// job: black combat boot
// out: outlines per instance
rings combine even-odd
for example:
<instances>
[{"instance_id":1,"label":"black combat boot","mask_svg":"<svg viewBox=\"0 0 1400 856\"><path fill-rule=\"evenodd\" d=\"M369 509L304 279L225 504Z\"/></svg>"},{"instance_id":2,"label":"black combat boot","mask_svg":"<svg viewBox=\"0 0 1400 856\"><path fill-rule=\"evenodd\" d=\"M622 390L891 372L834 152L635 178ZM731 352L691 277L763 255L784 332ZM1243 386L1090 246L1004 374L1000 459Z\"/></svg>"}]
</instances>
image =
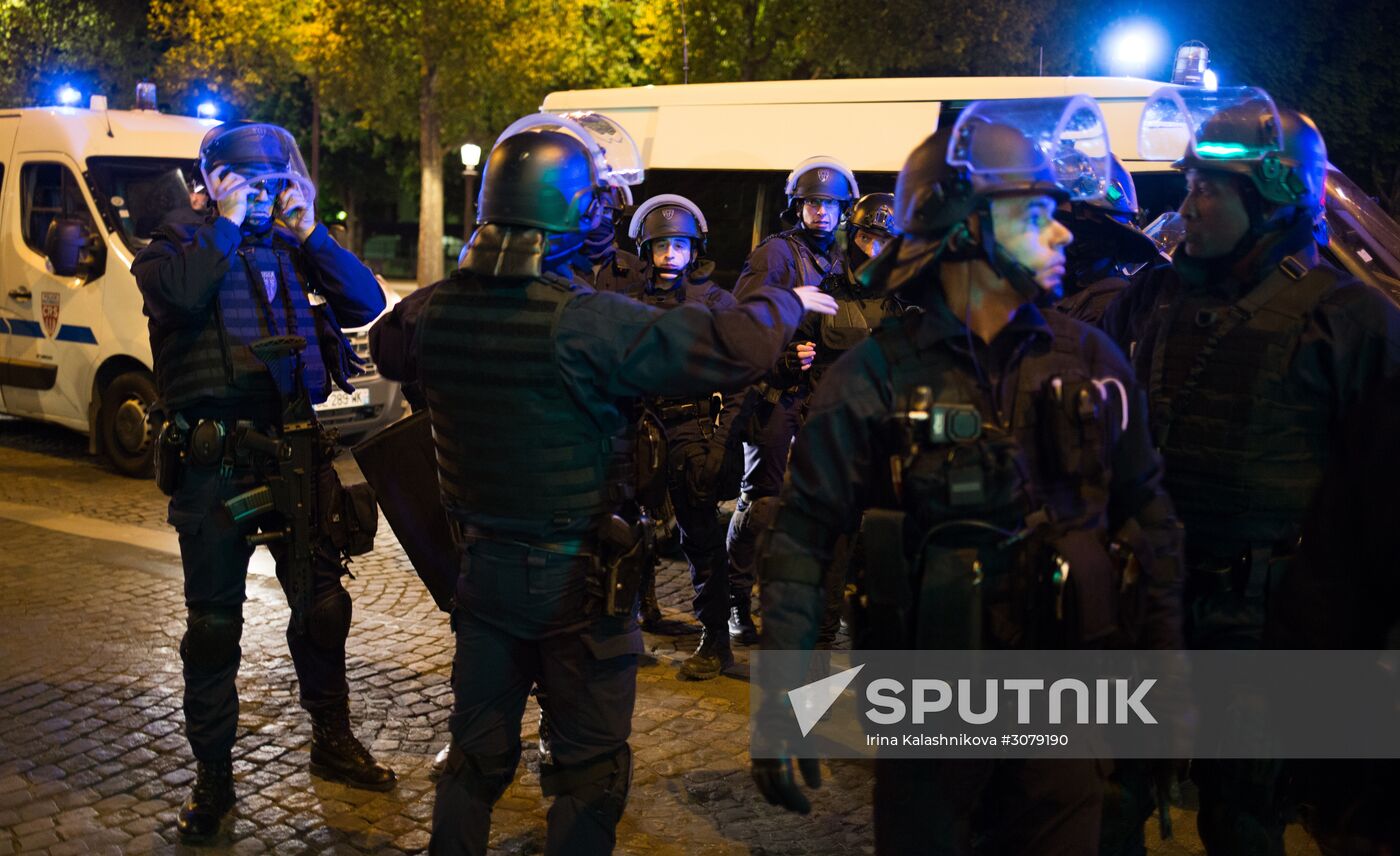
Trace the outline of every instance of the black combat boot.
<instances>
[{"instance_id":1,"label":"black combat boot","mask_svg":"<svg viewBox=\"0 0 1400 856\"><path fill-rule=\"evenodd\" d=\"M224 818L232 808L235 801L231 759L226 758L218 761L197 761L197 776L190 795L180 809L177 820L177 828L182 842L193 844L207 842L218 835Z\"/></svg>"},{"instance_id":2,"label":"black combat boot","mask_svg":"<svg viewBox=\"0 0 1400 856\"><path fill-rule=\"evenodd\" d=\"M679 668L679 677L686 680L702 681L715 678L726 668L732 665L734 661L729 639L723 628L713 630L705 629L702 634L701 641L695 652Z\"/></svg>"},{"instance_id":3,"label":"black combat boot","mask_svg":"<svg viewBox=\"0 0 1400 856\"><path fill-rule=\"evenodd\" d=\"M654 571L648 578L642 588L640 603L640 619L642 628L649 632L656 632L663 626L663 616L655 593L655 576Z\"/></svg>"},{"instance_id":4,"label":"black combat boot","mask_svg":"<svg viewBox=\"0 0 1400 856\"><path fill-rule=\"evenodd\" d=\"M377 791L388 791L396 785L396 775L392 770L378 763L351 731L347 707L313 714L313 733L310 769L313 774L322 778L343 783L353 787Z\"/></svg>"},{"instance_id":5,"label":"black combat boot","mask_svg":"<svg viewBox=\"0 0 1400 856\"><path fill-rule=\"evenodd\" d=\"M747 594L740 598L732 605L728 622L728 633L731 640L737 644L748 645L756 644L759 638L757 629L752 619L749 598Z\"/></svg>"}]
</instances>

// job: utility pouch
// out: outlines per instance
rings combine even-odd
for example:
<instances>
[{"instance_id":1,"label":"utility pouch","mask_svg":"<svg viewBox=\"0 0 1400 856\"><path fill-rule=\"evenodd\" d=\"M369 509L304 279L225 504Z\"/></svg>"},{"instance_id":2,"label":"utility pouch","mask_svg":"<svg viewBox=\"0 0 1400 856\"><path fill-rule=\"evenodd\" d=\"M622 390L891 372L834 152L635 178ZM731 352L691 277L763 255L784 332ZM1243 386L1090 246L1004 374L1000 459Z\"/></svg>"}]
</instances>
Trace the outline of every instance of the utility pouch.
<instances>
[{"instance_id":1,"label":"utility pouch","mask_svg":"<svg viewBox=\"0 0 1400 856\"><path fill-rule=\"evenodd\" d=\"M1039 397L1041 433L1045 459L1055 467L1059 476L1081 477L1094 481L1105 474L1105 450L1108 444L1107 429L1107 407L1100 389L1090 380L1067 380L1057 376L1047 379Z\"/></svg>"},{"instance_id":2,"label":"utility pouch","mask_svg":"<svg viewBox=\"0 0 1400 856\"><path fill-rule=\"evenodd\" d=\"M1051 563L1047 580L1051 588L1051 599L1065 644L1074 647L1100 647L1119 631L1119 610L1121 569L1097 533L1086 530L1073 530L1051 541Z\"/></svg>"},{"instance_id":3,"label":"utility pouch","mask_svg":"<svg viewBox=\"0 0 1400 856\"><path fill-rule=\"evenodd\" d=\"M909 647L909 608L912 602L912 586L911 571L904 549L904 528L907 515L902 511L876 508L866 512L861 522L860 543L864 558L859 584L859 592L852 615L857 625L852 628L855 647L870 650L895 650Z\"/></svg>"},{"instance_id":4,"label":"utility pouch","mask_svg":"<svg viewBox=\"0 0 1400 856\"><path fill-rule=\"evenodd\" d=\"M914 631L915 647L922 650L980 650L983 646L983 571L977 547L952 548L930 543L919 558L921 574L917 600L917 612Z\"/></svg>"},{"instance_id":5,"label":"utility pouch","mask_svg":"<svg viewBox=\"0 0 1400 856\"><path fill-rule=\"evenodd\" d=\"M325 466L319 480L317 502L322 511L322 527L335 549L348 556L363 555L372 552L379 519L375 490L366 482L342 485L333 467Z\"/></svg>"},{"instance_id":6,"label":"utility pouch","mask_svg":"<svg viewBox=\"0 0 1400 856\"><path fill-rule=\"evenodd\" d=\"M664 428L658 418L648 409L644 408L638 421L634 451L634 468L636 481L635 496L637 502L647 509L657 510L665 501L667 489L667 475L668 453L667 440Z\"/></svg>"},{"instance_id":7,"label":"utility pouch","mask_svg":"<svg viewBox=\"0 0 1400 856\"><path fill-rule=\"evenodd\" d=\"M599 530L601 594L603 616L628 617L635 611L640 588L654 559L651 543L653 527L645 515L636 523L630 523L616 513L604 518Z\"/></svg>"},{"instance_id":8,"label":"utility pouch","mask_svg":"<svg viewBox=\"0 0 1400 856\"><path fill-rule=\"evenodd\" d=\"M159 427L153 453L154 475L157 486L165 496L173 496L179 486L183 459L187 441L187 437L174 420L167 420Z\"/></svg>"}]
</instances>

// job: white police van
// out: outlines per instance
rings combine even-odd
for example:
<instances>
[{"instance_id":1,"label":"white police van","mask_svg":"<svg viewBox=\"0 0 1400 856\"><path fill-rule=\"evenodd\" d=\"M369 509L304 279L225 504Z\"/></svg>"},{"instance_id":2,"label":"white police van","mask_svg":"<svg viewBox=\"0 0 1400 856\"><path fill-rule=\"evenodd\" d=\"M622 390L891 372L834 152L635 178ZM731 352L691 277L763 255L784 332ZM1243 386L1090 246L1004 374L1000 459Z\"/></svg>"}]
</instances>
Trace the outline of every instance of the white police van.
<instances>
[{"instance_id":1,"label":"white police van","mask_svg":"<svg viewBox=\"0 0 1400 856\"><path fill-rule=\"evenodd\" d=\"M645 183L632 189L637 204L659 193L680 193L698 202L710 225L709 255L717 262L716 281L731 286L750 250L766 235L778 229L786 174L799 162L813 155L835 156L854 170L863 192L892 191L896 175L913 147L972 101L1089 95L1099 103L1114 150L1134 177L1141 206L1148 218L1177 207L1184 197L1184 180L1167 162L1143 160L1137 149L1139 120L1146 100L1164 85L1161 81L1120 77L956 77L783 81L677 85L553 92L545 98L541 110L552 112L591 110L606 114L625 128L637 144L647 172ZM1329 173L1327 208L1332 237L1328 250L1334 262L1400 299L1400 227L1335 167Z\"/></svg>"},{"instance_id":2,"label":"white police van","mask_svg":"<svg viewBox=\"0 0 1400 856\"><path fill-rule=\"evenodd\" d=\"M142 299L130 270L132 259L172 208L187 204L200 142L214 120L169 115L150 110L107 110L99 95L90 108L61 107L0 110L0 413L58 424L88 434L90 452L105 454L117 470L135 476L150 474L152 438L145 417L156 396L151 367L153 363ZM319 410L322 422L348 435L362 435L395 420L403 411L399 387L372 371L356 380L353 396L337 390ZM364 329L348 332L357 353L369 358ZM390 306L400 298L386 291Z\"/></svg>"}]
</instances>

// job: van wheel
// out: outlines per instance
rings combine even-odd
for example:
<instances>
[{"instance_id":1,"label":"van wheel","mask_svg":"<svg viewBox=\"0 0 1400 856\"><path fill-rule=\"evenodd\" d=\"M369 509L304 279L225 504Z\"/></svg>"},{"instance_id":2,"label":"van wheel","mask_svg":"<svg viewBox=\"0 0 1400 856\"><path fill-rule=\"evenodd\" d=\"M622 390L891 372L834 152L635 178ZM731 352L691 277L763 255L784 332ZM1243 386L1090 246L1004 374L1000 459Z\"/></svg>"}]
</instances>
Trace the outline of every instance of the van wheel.
<instances>
[{"instance_id":1,"label":"van wheel","mask_svg":"<svg viewBox=\"0 0 1400 856\"><path fill-rule=\"evenodd\" d=\"M157 397L153 380L149 372L133 371L118 376L105 389L98 421L104 450L115 469L129 477L146 478L153 476L154 431L147 421L147 416Z\"/></svg>"}]
</instances>

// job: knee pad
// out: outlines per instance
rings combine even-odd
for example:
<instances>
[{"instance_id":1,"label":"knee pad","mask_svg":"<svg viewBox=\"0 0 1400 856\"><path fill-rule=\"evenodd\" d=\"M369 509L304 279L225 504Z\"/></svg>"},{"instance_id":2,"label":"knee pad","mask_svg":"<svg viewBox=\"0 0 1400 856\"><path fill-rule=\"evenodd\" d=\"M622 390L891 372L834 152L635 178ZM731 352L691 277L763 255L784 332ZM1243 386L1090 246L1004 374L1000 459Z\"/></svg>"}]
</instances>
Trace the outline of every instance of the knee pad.
<instances>
[{"instance_id":1,"label":"knee pad","mask_svg":"<svg viewBox=\"0 0 1400 856\"><path fill-rule=\"evenodd\" d=\"M336 651L343 647L348 636L352 614L352 605L350 596L344 588L338 585L333 589L319 596L313 603L309 612L307 626L312 643L323 650Z\"/></svg>"},{"instance_id":2,"label":"knee pad","mask_svg":"<svg viewBox=\"0 0 1400 856\"><path fill-rule=\"evenodd\" d=\"M501 798L513 779L521 754L521 748L518 744L512 749L498 755L468 754L462 751L454 741L451 746L444 774L444 780L489 805L493 805Z\"/></svg>"},{"instance_id":3,"label":"knee pad","mask_svg":"<svg viewBox=\"0 0 1400 856\"><path fill-rule=\"evenodd\" d=\"M240 610L198 610L192 609L187 620L187 629L180 646L181 658L187 666L198 671L218 671L237 663L241 653L240 644L243 621Z\"/></svg>"},{"instance_id":4,"label":"knee pad","mask_svg":"<svg viewBox=\"0 0 1400 856\"><path fill-rule=\"evenodd\" d=\"M612 829L620 820L626 804L632 776L632 754L628 745L624 744L612 753L582 764L567 766L552 764L541 764L540 781L544 796L569 796L579 801L596 814Z\"/></svg>"}]
</instances>

